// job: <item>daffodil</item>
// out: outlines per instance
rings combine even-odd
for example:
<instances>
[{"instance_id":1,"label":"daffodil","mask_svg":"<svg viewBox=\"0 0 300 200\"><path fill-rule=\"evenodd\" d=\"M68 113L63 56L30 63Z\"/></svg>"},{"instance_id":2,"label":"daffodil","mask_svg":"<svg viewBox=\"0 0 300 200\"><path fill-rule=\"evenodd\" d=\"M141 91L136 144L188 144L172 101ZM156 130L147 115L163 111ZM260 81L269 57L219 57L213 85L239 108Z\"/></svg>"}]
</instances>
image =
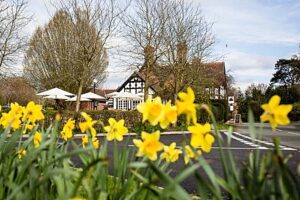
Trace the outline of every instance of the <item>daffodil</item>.
<instances>
[{"instance_id":1,"label":"daffodil","mask_svg":"<svg viewBox=\"0 0 300 200\"><path fill-rule=\"evenodd\" d=\"M87 143L88 145L88 135L86 135L82 137L82 145L84 149Z\"/></svg>"},{"instance_id":2,"label":"daffodil","mask_svg":"<svg viewBox=\"0 0 300 200\"><path fill-rule=\"evenodd\" d=\"M66 141L70 138L71 138L73 134L73 130L75 127L75 119L74 121L71 117L64 126L62 132L61 130L61 135L64 140Z\"/></svg>"},{"instance_id":3,"label":"daffodil","mask_svg":"<svg viewBox=\"0 0 300 200\"><path fill-rule=\"evenodd\" d=\"M107 133L107 140L110 141L114 140L115 139L119 141L122 141L123 139L123 135L128 132L128 130L124 125L125 121L123 119L118 121L117 121L113 118L109 118L109 126L105 126L104 129Z\"/></svg>"},{"instance_id":4,"label":"daffodil","mask_svg":"<svg viewBox=\"0 0 300 200\"><path fill-rule=\"evenodd\" d=\"M92 137L92 143L95 149L98 149L99 147L99 141L96 137Z\"/></svg>"},{"instance_id":5,"label":"daffodil","mask_svg":"<svg viewBox=\"0 0 300 200\"><path fill-rule=\"evenodd\" d=\"M18 103L11 103L11 108L9 112L17 115L22 115L24 110L24 107L19 105Z\"/></svg>"},{"instance_id":6,"label":"daffodil","mask_svg":"<svg viewBox=\"0 0 300 200\"><path fill-rule=\"evenodd\" d=\"M37 131L36 131L33 138L34 146L36 148L38 148L42 140L42 138L41 134Z\"/></svg>"},{"instance_id":7,"label":"daffodil","mask_svg":"<svg viewBox=\"0 0 300 200\"><path fill-rule=\"evenodd\" d=\"M23 148L21 148L18 152L18 157L20 160L26 155L27 151Z\"/></svg>"},{"instance_id":8,"label":"daffodil","mask_svg":"<svg viewBox=\"0 0 300 200\"><path fill-rule=\"evenodd\" d=\"M189 145L186 145L185 147L184 156L184 160L185 164L188 164L190 160L190 159L194 159L197 160L197 157ZM201 150L197 150L197 154L200 155L202 154Z\"/></svg>"},{"instance_id":9,"label":"daffodil","mask_svg":"<svg viewBox=\"0 0 300 200\"><path fill-rule=\"evenodd\" d=\"M169 146L164 146L164 151L161 155L161 158L165 159L168 162L174 162L178 160L179 156L182 152L181 150L177 149L176 148L176 143L174 142Z\"/></svg>"},{"instance_id":10,"label":"daffodil","mask_svg":"<svg viewBox=\"0 0 300 200\"><path fill-rule=\"evenodd\" d=\"M211 150L211 147L214 141L214 137L211 135L210 130L211 132L211 127L209 123L204 124L203 126L200 124L197 123L193 126L189 126L188 129L191 133L191 144L194 148L201 147L203 151L208 152L212 151Z\"/></svg>"},{"instance_id":11,"label":"daffodil","mask_svg":"<svg viewBox=\"0 0 300 200\"><path fill-rule=\"evenodd\" d=\"M99 147L99 139L98 141L97 137L92 137L91 139L93 147L96 149L100 148ZM86 135L82 137L82 145L84 149L85 147L88 143L89 139L88 135Z\"/></svg>"},{"instance_id":12,"label":"daffodil","mask_svg":"<svg viewBox=\"0 0 300 200\"><path fill-rule=\"evenodd\" d=\"M24 112L22 120L24 123L27 120L33 124L35 124L36 121L43 120L45 118L42 112L42 106L34 103L33 101L30 101L27 105L25 109L24 108Z\"/></svg>"},{"instance_id":13,"label":"daffodil","mask_svg":"<svg viewBox=\"0 0 300 200\"><path fill-rule=\"evenodd\" d=\"M82 133L85 133L88 129L93 137L96 136L96 131L94 127L93 128L94 124L98 121L94 121L87 113L83 112L81 112L81 114L85 120L85 122L81 122L79 123L79 127Z\"/></svg>"},{"instance_id":14,"label":"daffodil","mask_svg":"<svg viewBox=\"0 0 300 200\"><path fill-rule=\"evenodd\" d=\"M146 102L141 103L137 105L137 109L141 114L142 112L143 117L142 121L144 122L148 120L151 125L153 126L157 125L160 120L162 119L163 115L163 105L160 97L156 97L152 102L152 97L150 96L147 100Z\"/></svg>"},{"instance_id":15,"label":"daffodil","mask_svg":"<svg viewBox=\"0 0 300 200\"><path fill-rule=\"evenodd\" d=\"M55 121L61 121L62 118L60 113L56 113L55 117Z\"/></svg>"},{"instance_id":16,"label":"daffodil","mask_svg":"<svg viewBox=\"0 0 300 200\"><path fill-rule=\"evenodd\" d=\"M163 106L163 116L160 121L160 127L164 129L168 127L170 123L171 124L175 124L177 120L177 110L176 106L172 106L171 104L171 100L170 102L169 100L167 104Z\"/></svg>"},{"instance_id":17,"label":"daffodil","mask_svg":"<svg viewBox=\"0 0 300 200\"><path fill-rule=\"evenodd\" d=\"M2 113L2 117L0 121L0 124L5 128L9 127L10 125L13 130L14 130L18 129L21 125L21 120L20 118L22 117L23 111L24 108L17 103L11 103L11 110L7 113Z\"/></svg>"},{"instance_id":18,"label":"daffodil","mask_svg":"<svg viewBox=\"0 0 300 200\"><path fill-rule=\"evenodd\" d=\"M196 110L197 105L194 103L195 97L193 90L189 87L188 87L186 93L182 92L181 91L178 95L179 99L176 102L177 111L178 115L185 114L187 119L187 123L190 124L191 119L192 121L195 125L197 121Z\"/></svg>"},{"instance_id":19,"label":"daffodil","mask_svg":"<svg viewBox=\"0 0 300 200\"><path fill-rule=\"evenodd\" d=\"M261 107L264 111L264 112L260 117L261 121L264 122L269 121L273 130L279 125L287 125L291 122L290 121L288 117L288 113L292 110L292 105L288 104L283 105L285 104L280 105L281 98L277 95L276 95L272 97L267 104L263 104Z\"/></svg>"},{"instance_id":20,"label":"daffodil","mask_svg":"<svg viewBox=\"0 0 300 200\"><path fill-rule=\"evenodd\" d=\"M10 112L8 113L2 113L2 117L0 121L0 122L3 127L3 128L7 128L7 127L11 126L12 129L15 130L19 128L20 128L21 124L21 119L20 121L21 116L20 114L12 113L14 112Z\"/></svg>"},{"instance_id":21,"label":"daffodil","mask_svg":"<svg viewBox=\"0 0 300 200\"><path fill-rule=\"evenodd\" d=\"M157 159L157 152L163 149L163 145L160 141L159 143L160 133L161 132L157 131L153 133L142 132L141 139L142 137L142 140L136 139L133 140L133 143L138 147L138 151L136 155L139 157L146 156L151 160L153 160L153 161Z\"/></svg>"}]
</instances>

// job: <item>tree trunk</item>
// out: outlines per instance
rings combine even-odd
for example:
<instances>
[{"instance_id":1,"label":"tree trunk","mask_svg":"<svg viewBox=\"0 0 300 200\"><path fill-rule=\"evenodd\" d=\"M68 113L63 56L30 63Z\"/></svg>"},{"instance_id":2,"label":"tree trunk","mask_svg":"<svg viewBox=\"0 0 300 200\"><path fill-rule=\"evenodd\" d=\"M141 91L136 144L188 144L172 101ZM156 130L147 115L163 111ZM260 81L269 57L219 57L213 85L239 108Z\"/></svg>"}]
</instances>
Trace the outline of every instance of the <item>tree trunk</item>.
<instances>
[{"instance_id":1,"label":"tree trunk","mask_svg":"<svg viewBox=\"0 0 300 200\"><path fill-rule=\"evenodd\" d=\"M76 105L76 110L74 111L78 112L80 107L80 99L82 92L83 85L81 80L80 83L77 94Z\"/></svg>"},{"instance_id":2,"label":"tree trunk","mask_svg":"<svg viewBox=\"0 0 300 200\"><path fill-rule=\"evenodd\" d=\"M144 101L145 103L148 98L149 84L149 71L150 71L149 67L150 69L149 60L146 64L146 69L145 78L144 93Z\"/></svg>"}]
</instances>

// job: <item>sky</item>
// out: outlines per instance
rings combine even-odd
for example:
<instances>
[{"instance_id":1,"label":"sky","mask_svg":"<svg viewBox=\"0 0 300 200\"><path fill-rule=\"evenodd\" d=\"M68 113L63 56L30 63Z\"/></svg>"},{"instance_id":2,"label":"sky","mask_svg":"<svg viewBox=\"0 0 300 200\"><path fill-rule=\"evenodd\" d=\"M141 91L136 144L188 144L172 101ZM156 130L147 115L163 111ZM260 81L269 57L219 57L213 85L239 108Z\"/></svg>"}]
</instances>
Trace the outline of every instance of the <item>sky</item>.
<instances>
[{"instance_id":1,"label":"sky","mask_svg":"<svg viewBox=\"0 0 300 200\"><path fill-rule=\"evenodd\" d=\"M235 81L234 87L239 87L243 90L253 83L263 83L268 84L274 72L274 66L277 60L283 58L289 59L293 54L300 52L300 27L299 23L300 19L300 0L185 0L201 7L203 14L208 21L213 23L213 32L216 39L216 43L213 50L215 57L220 61L225 61L226 71L234 77ZM106 81L103 85L104 88L116 88L126 80L130 74L127 70L128 66L120 61L118 52L109 49L109 64L108 69L109 75ZM54 9L49 0L29 0L28 9L33 15L33 19L30 23L26 30L29 35L32 34L36 27L47 23L53 13ZM118 41L116 48L125 43L124 41Z\"/></svg>"}]
</instances>

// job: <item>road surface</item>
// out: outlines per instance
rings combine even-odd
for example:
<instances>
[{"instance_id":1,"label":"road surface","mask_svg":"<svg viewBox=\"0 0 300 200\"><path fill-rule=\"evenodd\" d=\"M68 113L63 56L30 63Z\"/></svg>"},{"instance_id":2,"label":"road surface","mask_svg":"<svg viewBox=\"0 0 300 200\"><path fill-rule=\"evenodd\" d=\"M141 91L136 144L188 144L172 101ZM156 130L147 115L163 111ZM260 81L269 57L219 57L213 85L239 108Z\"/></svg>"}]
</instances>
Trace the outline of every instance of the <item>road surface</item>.
<instances>
[{"instance_id":1,"label":"road surface","mask_svg":"<svg viewBox=\"0 0 300 200\"><path fill-rule=\"evenodd\" d=\"M284 136L282 142L281 148L284 154L284 155L291 154L292 156L288 163L289 166L295 173L300 162L300 157L299 144L293 141L299 141L300 137L294 129L285 129L282 131L277 131L275 135L273 133L271 134L270 130L266 127L266 136L261 140L257 140L253 141L249 136L246 127L240 125L237 130L241 132L234 132L232 135L231 147L225 147L225 149L230 149L237 164L240 168L243 164L243 163L247 158L248 153L256 149L260 149L262 153L263 153L274 148L273 144L270 142L272 137L277 136ZM190 134L186 132L183 133L179 132L173 132L171 133L162 134L160 141L167 145L171 144L172 142L176 142L177 146L181 146L184 141L189 142ZM215 142L212 148L212 152L203 155L208 161L214 170L218 175L222 175L223 170L222 169L219 153L220 149ZM189 177L184 181L182 182L182 186L189 192L196 193L196 182L193 177ZM184 163L182 157L175 163L170 165L171 170L172 168L171 176L175 176L184 167ZM108 142L108 156L111 160L113 156L113 142ZM137 136L126 136L123 141L117 144L124 146L126 138L130 137L130 141ZM222 136L225 142L228 138L228 134L225 132L221 132ZM100 141L103 141L103 135L99 135L98 137ZM128 145L128 148L133 148L133 145L131 141ZM296 133L287 135L283 132L290 132ZM200 174L205 175L200 169Z\"/></svg>"}]
</instances>

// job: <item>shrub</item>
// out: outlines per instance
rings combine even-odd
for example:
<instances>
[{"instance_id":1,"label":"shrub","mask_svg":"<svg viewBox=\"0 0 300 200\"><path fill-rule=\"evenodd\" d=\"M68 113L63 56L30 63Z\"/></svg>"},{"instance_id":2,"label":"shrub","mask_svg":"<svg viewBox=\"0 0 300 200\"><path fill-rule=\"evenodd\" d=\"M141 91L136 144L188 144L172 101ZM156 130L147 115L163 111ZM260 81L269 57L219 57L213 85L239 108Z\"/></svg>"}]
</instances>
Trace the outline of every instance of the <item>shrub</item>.
<instances>
[{"instance_id":1,"label":"shrub","mask_svg":"<svg viewBox=\"0 0 300 200\"><path fill-rule=\"evenodd\" d=\"M294 103L293 106L293 110L290 112L289 117L291 121L300 121L300 102L296 102L298 103Z\"/></svg>"}]
</instances>

